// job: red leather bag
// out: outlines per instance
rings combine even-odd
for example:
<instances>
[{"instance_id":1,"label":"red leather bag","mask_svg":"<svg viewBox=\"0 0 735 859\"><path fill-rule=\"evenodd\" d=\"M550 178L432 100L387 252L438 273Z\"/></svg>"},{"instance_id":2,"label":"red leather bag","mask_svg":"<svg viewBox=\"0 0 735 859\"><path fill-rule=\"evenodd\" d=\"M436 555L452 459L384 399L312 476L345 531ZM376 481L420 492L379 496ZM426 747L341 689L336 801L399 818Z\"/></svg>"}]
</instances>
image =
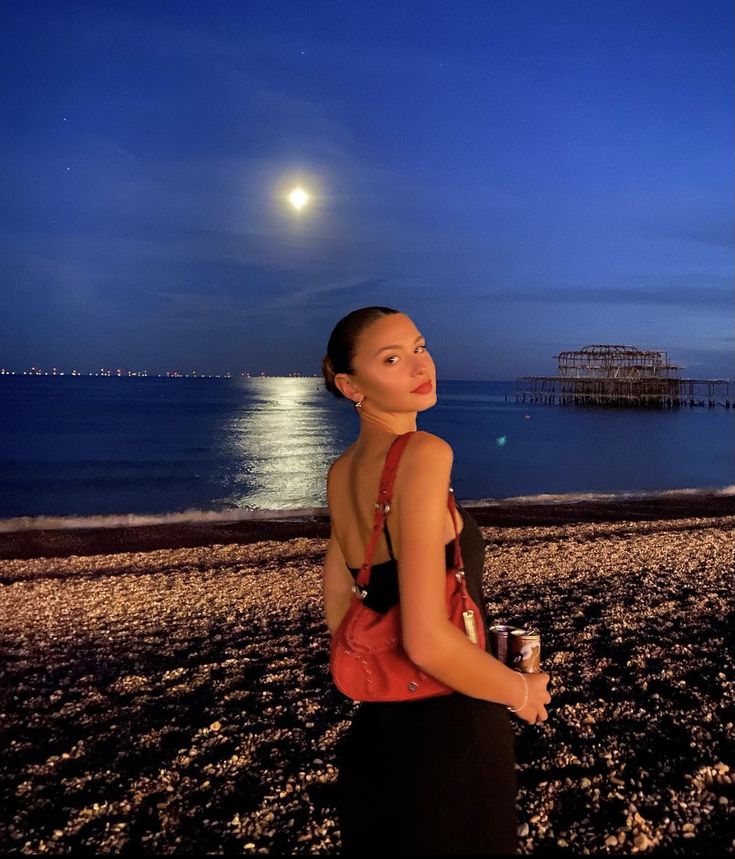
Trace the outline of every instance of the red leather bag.
<instances>
[{"instance_id":1,"label":"red leather bag","mask_svg":"<svg viewBox=\"0 0 735 859\"><path fill-rule=\"evenodd\" d=\"M350 607L332 637L330 651L330 669L334 683L343 694L357 701L405 701L450 694L455 690L420 669L406 654L402 642L400 604L393 605L386 613L374 611L363 603L369 587L373 552L390 507L396 470L401 455L414 430L397 436L389 450L382 475L373 531L366 550L365 560L357 575ZM481 648L485 649L485 632L480 610L467 592L459 536L454 516L456 508L453 491L450 486L447 500L455 530L454 564L446 572L446 601L448 618Z\"/></svg>"}]
</instances>

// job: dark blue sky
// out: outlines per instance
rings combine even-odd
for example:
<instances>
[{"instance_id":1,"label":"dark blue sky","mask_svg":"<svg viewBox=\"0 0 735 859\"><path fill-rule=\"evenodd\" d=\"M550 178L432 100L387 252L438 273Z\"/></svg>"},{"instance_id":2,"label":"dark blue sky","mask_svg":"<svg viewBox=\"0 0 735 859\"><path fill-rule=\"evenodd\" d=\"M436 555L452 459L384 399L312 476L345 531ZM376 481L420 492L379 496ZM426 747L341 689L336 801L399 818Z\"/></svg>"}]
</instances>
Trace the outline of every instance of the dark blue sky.
<instances>
[{"instance_id":1,"label":"dark blue sky","mask_svg":"<svg viewBox=\"0 0 735 859\"><path fill-rule=\"evenodd\" d=\"M733 289L733 10L730 0L482 0L478 2L318 2L34 3L5 1L0 39L3 133L0 137L0 366L22 369L34 363L90 371L100 366L312 373L318 371L333 323L354 307L382 303L412 314L445 378L511 379L520 374L554 372L556 353L596 342L664 349L693 376L735 376L735 295ZM299 183L315 198L298 216L278 196Z\"/></svg>"}]
</instances>

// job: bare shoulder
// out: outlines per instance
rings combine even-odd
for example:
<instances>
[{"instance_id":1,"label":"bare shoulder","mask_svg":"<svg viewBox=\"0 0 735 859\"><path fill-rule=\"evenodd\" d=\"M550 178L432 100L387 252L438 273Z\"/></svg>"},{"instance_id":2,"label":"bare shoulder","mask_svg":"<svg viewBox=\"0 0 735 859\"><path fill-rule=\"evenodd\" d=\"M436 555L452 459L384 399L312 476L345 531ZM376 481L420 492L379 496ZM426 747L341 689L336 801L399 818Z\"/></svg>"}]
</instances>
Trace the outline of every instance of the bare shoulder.
<instances>
[{"instance_id":1,"label":"bare shoulder","mask_svg":"<svg viewBox=\"0 0 735 859\"><path fill-rule=\"evenodd\" d=\"M350 457L355 446L353 443L334 459L330 465L328 470L328 474L339 470L345 462L347 462Z\"/></svg>"},{"instance_id":2,"label":"bare shoulder","mask_svg":"<svg viewBox=\"0 0 735 859\"><path fill-rule=\"evenodd\" d=\"M446 520L450 518L447 509L447 491L450 486L453 461L453 449L446 440L429 432L417 431L405 448L400 465L396 472L393 497L395 510L391 535L396 538L396 551L399 557L401 551L405 551L402 539L422 541L421 534L425 534L427 528L441 537L447 530Z\"/></svg>"},{"instance_id":3,"label":"bare shoulder","mask_svg":"<svg viewBox=\"0 0 735 859\"><path fill-rule=\"evenodd\" d=\"M450 471L453 463L453 449L447 441L436 435L425 431L416 431L410 442L406 447L402 457L402 462L399 475L402 469L406 473L413 474L427 470L433 473L446 471Z\"/></svg>"},{"instance_id":4,"label":"bare shoulder","mask_svg":"<svg viewBox=\"0 0 735 859\"><path fill-rule=\"evenodd\" d=\"M440 461L448 460L453 461L453 450L450 444L445 440L439 436L423 430L420 430L415 433L413 438L406 449L406 453L413 451L419 456L423 458L435 458Z\"/></svg>"}]
</instances>

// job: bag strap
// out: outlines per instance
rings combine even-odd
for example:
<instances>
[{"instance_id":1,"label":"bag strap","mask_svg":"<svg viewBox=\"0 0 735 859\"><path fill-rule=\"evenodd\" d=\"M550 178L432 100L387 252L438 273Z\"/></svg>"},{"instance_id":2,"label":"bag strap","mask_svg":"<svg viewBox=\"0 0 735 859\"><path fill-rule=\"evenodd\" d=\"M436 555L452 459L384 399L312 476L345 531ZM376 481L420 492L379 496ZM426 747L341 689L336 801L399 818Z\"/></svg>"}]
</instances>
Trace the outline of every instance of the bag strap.
<instances>
[{"instance_id":1,"label":"bag strap","mask_svg":"<svg viewBox=\"0 0 735 859\"><path fill-rule=\"evenodd\" d=\"M369 583L374 550L390 508L396 472L402 453L411 437L417 431L413 430L399 435L394 440L388 452L381 478L378 500L375 503L374 527L367 545L364 561L355 579L356 588L353 589L358 596L365 597ZM455 532L454 565L464 593L464 576L459 535L455 518L456 507L453 490L450 486L448 493L448 503Z\"/></svg>"}]
</instances>

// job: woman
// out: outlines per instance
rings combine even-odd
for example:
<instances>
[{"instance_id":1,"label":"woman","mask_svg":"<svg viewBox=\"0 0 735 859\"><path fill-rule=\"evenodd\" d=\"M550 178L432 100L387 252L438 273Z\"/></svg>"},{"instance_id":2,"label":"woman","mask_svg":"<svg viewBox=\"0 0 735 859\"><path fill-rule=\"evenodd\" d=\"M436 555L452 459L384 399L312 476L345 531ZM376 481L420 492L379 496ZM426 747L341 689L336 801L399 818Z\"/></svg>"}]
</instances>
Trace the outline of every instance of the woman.
<instances>
[{"instance_id":1,"label":"woman","mask_svg":"<svg viewBox=\"0 0 735 859\"><path fill-rule=\"evenodd\" d=\"M456 691L452 694L406 702L362 702L338 749L338 810L343 853L400 852L444 854L512 853L517 851L516 786L513 733L508 709L530 724L546 720L548 674L523 675L501 664L489 651L478 648L448 620L445 608L445 576L454 559L455 526L447 502L453 456L450 444L430 433L418 431L411 437L399 462L387 524L374 552L369 596L386 606L400 602L403 646L414 663ZM422 335L408 316L388 307L367 307L353 311L336 324L322 363L326 386L335 396L352 400L360 417L360 435L332 464L326 481L332 531L322 573L325 614L330 633L334 633L349 607L354 583L373 527L374 504L387 453L396 436L416 429L416 414L436 404L436 369ZM482 587L485 542L474 518L457 504L459 537L469 593L485 615Z\"/></svg>"}]
</instances>

